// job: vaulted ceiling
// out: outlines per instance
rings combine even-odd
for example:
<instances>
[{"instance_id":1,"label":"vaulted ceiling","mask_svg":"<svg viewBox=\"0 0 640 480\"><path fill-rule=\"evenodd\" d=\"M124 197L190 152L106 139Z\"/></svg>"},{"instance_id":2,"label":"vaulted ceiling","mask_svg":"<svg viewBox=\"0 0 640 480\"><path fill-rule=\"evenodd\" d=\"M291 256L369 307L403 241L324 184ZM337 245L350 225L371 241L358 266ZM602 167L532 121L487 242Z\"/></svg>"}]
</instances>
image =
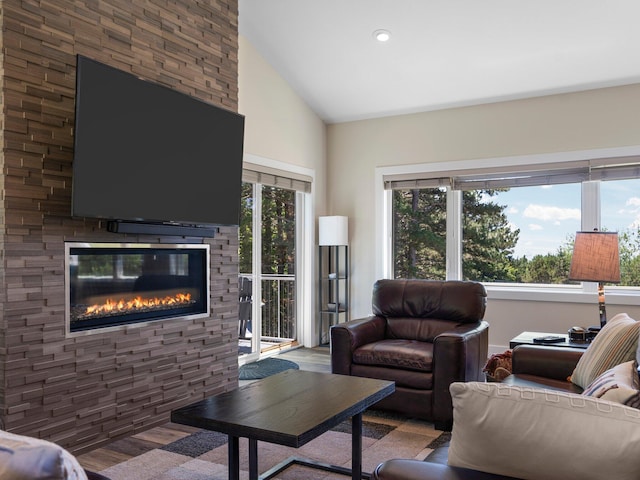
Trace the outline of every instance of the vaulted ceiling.
<instances>
[{"instance_id":1,"label":"vaulted ceiling","mask_svg":"<svg viewBox=\"0 0 640 480\"><path fill-rule=\"evenodd\" d=\"M239 0L239 31L321 118L330 123L425 111L635 83L640 83L640 2L635 0L289 0ZM373 39L373 31L385 29L392 34L389 42L381 43Z\"/></svg>"}]
</instances>

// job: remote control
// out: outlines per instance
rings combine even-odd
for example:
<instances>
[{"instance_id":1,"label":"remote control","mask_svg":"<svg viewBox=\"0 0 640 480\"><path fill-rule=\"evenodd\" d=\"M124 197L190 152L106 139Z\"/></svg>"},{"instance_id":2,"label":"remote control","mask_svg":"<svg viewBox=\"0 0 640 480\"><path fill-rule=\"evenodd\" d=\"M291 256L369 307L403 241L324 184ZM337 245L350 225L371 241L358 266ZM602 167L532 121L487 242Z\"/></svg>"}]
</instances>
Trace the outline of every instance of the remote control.
<instances>
[{"instance_id":1,"label":"remote control","mask_svg":"<svg viewBox=\"0 0 640 480\"><path fill-rule=\"evenodd\" d=\"M538 337L534 338L533 341L535 343L555 343L564 342L565 338L560 336L556 336L550 335L551 336Z\"/></svg>"}]
</instances>

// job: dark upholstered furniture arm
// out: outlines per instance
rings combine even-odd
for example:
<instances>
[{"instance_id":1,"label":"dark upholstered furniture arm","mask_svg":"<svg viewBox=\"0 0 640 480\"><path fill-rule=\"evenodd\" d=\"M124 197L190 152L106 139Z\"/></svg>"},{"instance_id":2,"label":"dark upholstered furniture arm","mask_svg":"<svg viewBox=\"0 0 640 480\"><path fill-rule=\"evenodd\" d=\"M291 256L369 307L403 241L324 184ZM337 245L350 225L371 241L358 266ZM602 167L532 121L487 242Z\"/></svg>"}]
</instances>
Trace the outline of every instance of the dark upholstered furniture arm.
<instances>
[{"instance_id":1,"label":"dark upholstered furniture arm","mask_svg":"<svg viewBox=\"0 0 640 480\"><path fill-rule=\"evenodd\" d=\"M109 478L105 476L98 473L86 470L85 470L88 480L110 480Z\"/></svg>"},{"instance_id":2,"label":"dark upholstered furniture arm","mask_svg":"<svg viewBox=\"0 0 640 480\"><path fill-rule=\"evenodd\" d=\"M378 466L374 471L372 475L372 480L515 480L511 477L491 474L483 472L433 463L426 461L398 459L393 459L385 462Z\"/></svg>"},{"instance_id":3,"label":"dark upholstered furniture arm","mask_svg":"<svg viewBox=\"0 0 640 480\"><path fill-rule=\"evenodd\" d=\"M386 321L383 317L371 316L362 319L358 319L332 326L330 331L331 339L331 355L332 373L339 374L349 375L351 371L352 355L354 350L360 346L374 342L383 339L385 335Z\"/></svg>"},{"instance_id":4,"label":"dark upholstered furniture arm","mask_svg":"<svg viewBox=\"0 0 640 480\"><path fill-rule=\"evenodd\" d=\"M462 324L455 329L437 336L434 341L433 368L434 375L433 388L434 402L433 400L434 417L443 420L445 429L453 421L452 414L452 402L449 387L452 382L461 381L478 381L485 378L481 369L484 364L488 355L488 340L489 324L485 321L480 321L476 325Z\"/></svg>"},{"instance_id":5,"label":"dark upholstered furniture arm","mask_svg":"<svg viewBox=\"0 0 640 480\"><path fill-rule=\"evenodd\" d=\"M512 369L514 374L522 374L531 375L560 380L564 380L571 375L578 361L584 352L582 349L566 347L555 347L531 345L518 345L513 349L512 356Z\"/></svg>"}]
</instances>

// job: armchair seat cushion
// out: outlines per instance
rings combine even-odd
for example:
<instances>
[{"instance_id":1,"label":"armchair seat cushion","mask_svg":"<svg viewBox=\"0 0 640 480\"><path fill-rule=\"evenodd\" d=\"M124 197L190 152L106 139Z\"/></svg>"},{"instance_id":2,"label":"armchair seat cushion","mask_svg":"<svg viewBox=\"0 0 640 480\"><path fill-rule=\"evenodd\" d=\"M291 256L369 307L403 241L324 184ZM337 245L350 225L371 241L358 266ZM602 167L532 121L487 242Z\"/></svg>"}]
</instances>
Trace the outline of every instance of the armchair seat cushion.
<instances>
[{"instance_id":1,"label":"armchair seat cushion","mask_svg":"<svg viewBox=\"0 0 640 480\"><path fill-rule=\"evenodd\" d=\"M428 390L432 390L433 386L433 377L432 373L420 372L412 370L366 365L353 364L352 369L352 375L368 378L373 378L395 382L397 391L401 388L407 388L420 391Z\"/></svg>"},{"instance_id":2,"label":"armchair seat cushion","mask_svg":"<svg viewBox=\"0 0 640 480\"><path fill-rule=\"evenodd\" d=\"M427 372L432 372L433 356L433 343L406 339L386 339L364 345L354 351L353 356L353 362L357 364L383 366Z\"/></svg>"}]
</instances>

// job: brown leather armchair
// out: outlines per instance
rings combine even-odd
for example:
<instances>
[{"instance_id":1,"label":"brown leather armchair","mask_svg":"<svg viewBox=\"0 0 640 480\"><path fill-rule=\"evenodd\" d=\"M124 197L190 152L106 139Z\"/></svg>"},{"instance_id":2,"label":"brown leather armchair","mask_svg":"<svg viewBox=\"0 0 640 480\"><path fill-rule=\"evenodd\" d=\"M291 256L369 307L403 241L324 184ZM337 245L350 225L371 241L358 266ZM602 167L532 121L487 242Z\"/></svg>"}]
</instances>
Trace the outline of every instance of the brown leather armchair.
<instances>
[{"instance_id":1,"label":"brown leather armchair","mask_svg":"<svg viewBox=\"0 0 640 480\"><path fill-rule=\"evenodd\" d=\"M385 279L376 282L373 291L373 316L336 325L331 328L331 364L333 373L395 381L396 385L395 393L376 404L376 408L395 411L433 422L438 429L450 429L452 425L452 404L449 387L452 382L484 380L482 369L488 357L488 322L482 321L486 305L486 290L477 282Z\"/></svg>"}]
</instances>

